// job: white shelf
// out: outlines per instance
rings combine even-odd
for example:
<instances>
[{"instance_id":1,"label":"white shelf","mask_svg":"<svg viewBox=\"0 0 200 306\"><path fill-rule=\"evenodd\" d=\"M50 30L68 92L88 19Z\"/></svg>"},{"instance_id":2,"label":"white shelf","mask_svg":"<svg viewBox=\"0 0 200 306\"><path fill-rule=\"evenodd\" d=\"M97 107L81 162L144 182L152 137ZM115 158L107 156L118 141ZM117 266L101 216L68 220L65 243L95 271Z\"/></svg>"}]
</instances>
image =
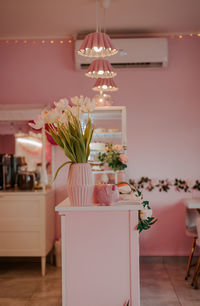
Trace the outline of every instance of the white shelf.
<instances>
[{"instance_id":1,"label":"white shelf","mask_svg":"<svg viewBox=\"0 0 200 306\"><path fill-rule=\"evenodd\" d=\"M93 112L90 114L91 120L122 120L121 112L126 108L122 106L111 106L109 107L96 107L94 112ZM88 116L87 112L82 115L83 120L87 120Z\"/></svg>"},{"instance_id":2,"label":"white shelf","mask_svg":"<svg viewBox=\"0 0 200 306\"><path fill-rule=\"evenodd\" d=\"M97 174L106 173L107 174L111 173L114 174L112 173L117 174L118 172L119 171L109 170L98 170L100 171L97 170L93 171L92 169L92 173Z\"/></svg>"},{"instance_id":3,"label":"white shelf","mask_svg":"<svg viewBox=\"0 0 200 306\"><path fill-rule=\"evenodd\" d=\"M93 135L93 139L102 138L120 138L122 137L122 133L120 132L106 132L104 133L94 133Z\"/></svg>"}]
</instances>

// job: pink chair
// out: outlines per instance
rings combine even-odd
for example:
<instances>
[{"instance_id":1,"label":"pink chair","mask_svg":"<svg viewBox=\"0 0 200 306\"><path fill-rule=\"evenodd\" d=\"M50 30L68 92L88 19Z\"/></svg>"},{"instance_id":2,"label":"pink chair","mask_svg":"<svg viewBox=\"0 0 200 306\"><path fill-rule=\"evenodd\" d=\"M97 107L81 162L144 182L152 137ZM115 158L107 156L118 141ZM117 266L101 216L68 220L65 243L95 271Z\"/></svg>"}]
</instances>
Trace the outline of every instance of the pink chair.
<instances>
[{"instance_id":1,"label":"pink chair","mask_svg":"<svg viewBox=\"0 0 200 306\"><path fill-rule=\"evenodd\" d=\"M190 285L194 286L195 289L198 289L198 276L200 269L200 256L199 254L198 260L196 265L194 274L192 284ZM196 219L196 223L198 238L196 240L196 244L200 249L200 216Z\"/></svg>"},{"instance_id":2,"label":"pink chair","mask_svg":"<svg viewBox=\"0 0 200 306\"><path fill-rule=\"evenodd\" d=\"M192 246L188 260L185 279L186 281L190 275L190 270L192 266L192 261L196 245L197 236L196 221L199 215L198 211L195 209L190 209L186 208L186 235L192 238L193 238L192 245Z\"/></svg>"}]
</instances>

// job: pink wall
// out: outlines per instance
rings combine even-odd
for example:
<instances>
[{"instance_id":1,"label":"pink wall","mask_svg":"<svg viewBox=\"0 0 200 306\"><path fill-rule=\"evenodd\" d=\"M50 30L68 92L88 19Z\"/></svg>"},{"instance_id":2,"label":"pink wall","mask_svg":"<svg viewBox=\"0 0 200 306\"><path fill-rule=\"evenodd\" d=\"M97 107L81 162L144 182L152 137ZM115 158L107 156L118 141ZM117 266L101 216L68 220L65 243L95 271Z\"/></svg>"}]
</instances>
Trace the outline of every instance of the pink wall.
<instances>
[{"instance_id":1,"label":"pink wall","mask_svg":"<svg viewBox=\"0 0 200 306\"><path fill-rule=\"evenodd\" d=\"M129 165L129 177L138 178L143 175L155 178L187 178L192 179L199 178L200 170L199 156L200 150L200 143L199 139L200 125L199 114L200 110L199 95L200 63L199 59L200 45L200 39L196 38L169 39L169 65L167 69L129 69L125 71L119 70L116 80L120 90L112 95L115 101L115 105L127 105L127 118ZM0 103L49 103L62 97L69 97L80 94L93 96L91 89L93 81L85 77L83 72L75 71L73 61L73 44L48 43L43 45L38 41L34 44L29 40L27 44L20 42L18 44L1 42L0 47L0 59L1 63L0 78L1 89L0 94ZM144 193L145 198L151 200L155 215L159 218L159 222L148 232L141 234L141 255L180 255L187 254L190 243L189 239L185 237L184 228L184 210L180 200L191 195L171 191L166 194L156 192ZM56 197L57 203L66 196L65 186L67 169L62 169L56 183ZM65 158L62 152L56 147L56 165L60 165ZM58 235L60 230L58 224Z\"/></svg>"}]
</instances>

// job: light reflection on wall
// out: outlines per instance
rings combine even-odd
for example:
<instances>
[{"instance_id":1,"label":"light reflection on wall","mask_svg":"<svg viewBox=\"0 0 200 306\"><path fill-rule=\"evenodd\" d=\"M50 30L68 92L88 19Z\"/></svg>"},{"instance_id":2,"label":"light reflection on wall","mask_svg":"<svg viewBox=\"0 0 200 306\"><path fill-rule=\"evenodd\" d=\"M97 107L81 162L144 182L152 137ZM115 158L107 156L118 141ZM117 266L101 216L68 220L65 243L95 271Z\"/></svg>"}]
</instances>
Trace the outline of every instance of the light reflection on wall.
<instances>
[{"instance_id":1,"label":"light reflection on wall","mask_svg":"<svg viewBox=\"0 0 200 306\"><path fill-rule=\"evenodd\" d=\"M40 138L39 137L27 136L16 135L15 148L15 155L18 156L24 156L26 161L27 165L29 171L34 171L37 163L41 162L42 158L42 142Z\"/></svg>"}]
</instances>

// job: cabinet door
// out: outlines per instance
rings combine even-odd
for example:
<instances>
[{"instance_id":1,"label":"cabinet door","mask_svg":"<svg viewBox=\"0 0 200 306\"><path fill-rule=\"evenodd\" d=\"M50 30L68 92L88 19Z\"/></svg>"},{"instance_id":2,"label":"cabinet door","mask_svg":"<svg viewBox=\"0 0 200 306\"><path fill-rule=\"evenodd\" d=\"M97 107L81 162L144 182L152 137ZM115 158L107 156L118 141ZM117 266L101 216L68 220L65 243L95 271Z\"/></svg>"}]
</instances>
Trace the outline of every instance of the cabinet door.
<instances>
[{"instance_id":1,"label":"cabinet door","mask_svg":"<svg viewBox=\"0 0 200 306\"><path fill-rule=\"evenodd\" d=\"M139 290L139 236L136 227L138 220L138 214L136 210L132 214L126 211L120 212L68 212L66 216L62 216L62 243L63 251L62 255L63 269L63 306L73 306L77 305L86 306L103 306L107 305L112 306L122 306L130 298L130 305L140 306Z\"/></svg>"},{"instance_id":2,"label":"cabinet door","mask_svg":"<svg viewBox=\"0 0 200 306\"><path fill-rule=\"evenodd\" d=\"M39 196L26 196L25 194L21 196L1 196L0 201L0 256L41 256L41 251L43 247L42 242L41 236L44 231L44 211L42 208L44 201L43 197Z\"/></svg>"}]
</instances>

